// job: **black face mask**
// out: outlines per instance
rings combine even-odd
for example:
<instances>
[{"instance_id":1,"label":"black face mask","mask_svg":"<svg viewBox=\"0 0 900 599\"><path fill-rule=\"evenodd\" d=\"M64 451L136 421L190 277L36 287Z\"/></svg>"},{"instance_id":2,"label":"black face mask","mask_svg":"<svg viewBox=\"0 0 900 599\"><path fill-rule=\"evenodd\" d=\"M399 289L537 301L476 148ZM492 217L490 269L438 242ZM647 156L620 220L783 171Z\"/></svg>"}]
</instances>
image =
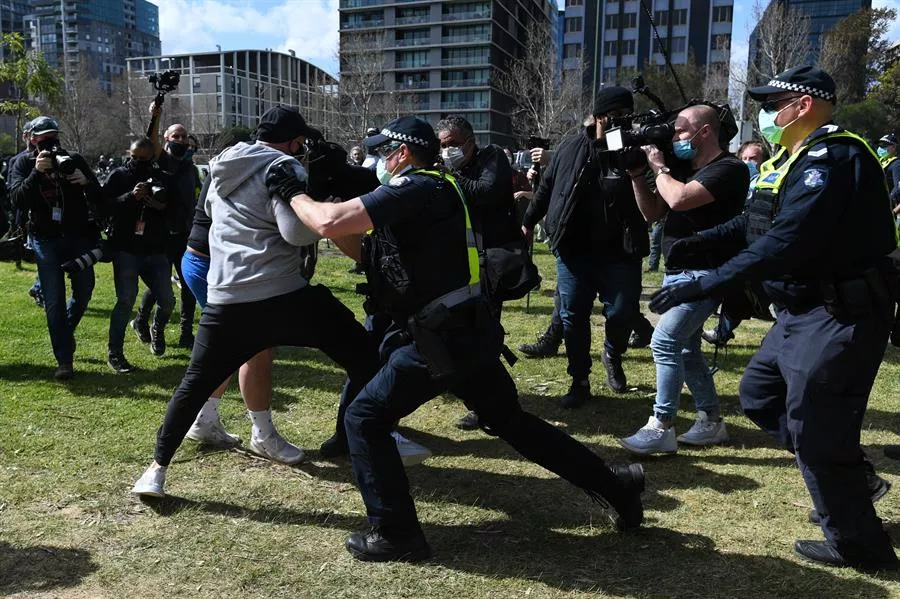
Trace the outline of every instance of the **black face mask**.
<instances>
[{"instance_id":1,"label":"black face mask","mask_svg":"<svg viewBox=\"0 0 900 599\"><path fill-rule=\"evenodd\" d=\"M45 139L37 142L36 146L39 151L48 151L52 150L58 146L58 139Z\"/></svg>"},{"instance_id":2,"label":"black face mask","mask_svg":"<svg viewBox=\"0 0 900 599\"><path fill-rule=\"evenodd\" d=\"M148 160L139 160L131 159L129 165L130 170L140 177L146 177L149 173L152 167L152 162Z\"/></svg>"},{"instance_id":3,"label":"black face mask","mask_svg":"<svg viewBox=\"0 0 900 599\"><path fill-rule=\"evenodd\" d=\"M167 141L167 148L170 153L173 157L180 158L184 157L186 152L188 148L188 144L171 141Z\"/></svg>"}]
</instances>

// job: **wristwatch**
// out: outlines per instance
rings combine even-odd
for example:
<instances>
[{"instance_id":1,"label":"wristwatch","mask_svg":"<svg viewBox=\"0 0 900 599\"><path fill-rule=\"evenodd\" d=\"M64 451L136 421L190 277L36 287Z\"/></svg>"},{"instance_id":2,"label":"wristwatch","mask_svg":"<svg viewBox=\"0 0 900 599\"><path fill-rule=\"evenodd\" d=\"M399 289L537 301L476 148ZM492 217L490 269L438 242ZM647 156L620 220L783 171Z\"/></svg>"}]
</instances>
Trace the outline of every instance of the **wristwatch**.
<instances>
[{"instance_id":1,"label":"wristwatch","mask_svg":"<svg viewBox=\"0 0 900 599\"><path fill-rule=\"evenodd\" d=\"M661 174L671 174L669 167L665 166L663 166L658 169L656 176L658 176Z\"/></svg>"}]
</instances>

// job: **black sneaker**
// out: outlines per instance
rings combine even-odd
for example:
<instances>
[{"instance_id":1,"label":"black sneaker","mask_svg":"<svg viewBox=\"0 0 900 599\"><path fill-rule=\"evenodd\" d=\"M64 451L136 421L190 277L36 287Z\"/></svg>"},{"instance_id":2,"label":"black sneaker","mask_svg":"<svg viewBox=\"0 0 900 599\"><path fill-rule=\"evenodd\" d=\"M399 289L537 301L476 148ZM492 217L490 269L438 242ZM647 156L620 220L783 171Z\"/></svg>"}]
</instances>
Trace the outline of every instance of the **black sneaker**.
<instances>
[{"instance_id":1,"label":"black sneaker","mask_svg":"<svg viewBox=\"0 0 900 599\"><path fill-rule=\"evenodd\" d=\"M54 374L54 378L59 381L64 381L72 379L74 375L74 371L73 366L71 363L64 364L60 363Z\"/></svg>"},{"instance_id":2,"label":"black sneaker","mask_svg":"<svg viewBox=\"0 0 900 599\"><path fill-rule=\"evenodd\" d=\"M602 361L607 373L607 384L612 390L618 393L624 393L627 389L627 380L622 365L622 360L621 356L613 356L604 350L602 357Z\"/></svg>"},{"instance_id":3,"label":"black sneaker","mask_svg":"<svg viewBox=\"0 0 900 599\"><path fill-rule=\"evenodd\" d=\"M717 329L705 330L701 332L701 338L705 341L713 345L720 347L725 347L730 340L734 338L734 333L730 333L726 338L721 338Z\"/></svg>"},{"instance_id":4,"label":"black sneaker","mask_svg":"<svg viewBox=\"0 0 900 599\"><path fill-rule=\"evenodd\" d=\"M637 463L626 465L614 465L609 467L623 485L628 497L626 505L619 510L619 515L616 522L617 528L621 531L627 531L639 528L643 521L643 508L640 496L645 489L645 477L642 465Z\"/></svg>"},{"instance_id":5,"label":"black sneaker","mask_svg":"<svg viewBox=\"0 0 900 599\"><path fill-rule=\"evenodd\" d=\"M478 429L480 425L478 416L474 411L470 411L457 420L455 424L458 429L470 431Z\"/></svg>"},{"instance_id":6,"label":"black sneaker","mask_svg":"<svg viewBox=\"0 0 900 599\"><path fill-rule=\"evenodd\" d=\"M110 368L116 372L122 374L133 372L136 368L130 364L122 353L115 354L109 353L107 363Z\"/></svg>"},{"instance_id":7,"label":"black sneaker","mask_svg":"<svg viewBox=\"0 0 900 599\"><path fill-rule=\"evenodd\" d=\"M422 532L407 536L389 538L384 536L378 527L374 527L368 531L352 533L344 545L354 558L363 561L381 562L394 561L416 562L428 559L431 555L431 550Z\"/></svg>"},{"instance_id":8,"label":"black sneaker","mask_svg":"<svg viewBox=\"0 0 900 599\"><path fill-rule=\"evenodd\" d=\"M321 457L328 459L349 456L349 451L348 442L346 436L340 436L335 434L321 444L319 451Z\"/></svg>"},{"instance_id":9,"label":"black sneaker","mask_svg":"<svg viewBox=\"0 0 900 599\"><path fill-rule=\"evenodd\" d=\"M561 398L560 405L563 409L570 409L575 408L583 404L592 399L589 382L587 379L580 381L573 381L566 395Z\"/></svg>"},{"instance_id":10,"label":"black sneaker","mask_svg":"<svg viewBox=\"0 0 900 599\"><path fill-rule=\"evenodd\" d=\"M900 564L892 549L888 548L880 555L874 556L868 555L863 558L848 559L827 541L799 540L794 543L794 551L797 556L812 562L833 567L851 567L865 572L888 571L895 571L900 569Z\"/></svg>"},{"instance_id":11,"label":"black sneaker","mask_svg":"<svg viewBox=\"0 0 900 599\"><path fill-rule=\"evenodd\" d=\"M549 328L548 331L540 335L535 343L531 344L520 344L517 349L528 357L535 358L540 358L556 356L563 340L561 331L558 333Z\"/></svg>"},{"instance_id":12,"label":"black sneaker","mask_svg":"<svg viewBox=\"0 0 900 599\"><path fill-rule=\"evenodd\" d=\"M33 300L38 307L43 308L45 307L43 295L41 289L33 287L29 289L29 295Z\"/></svg>"},{"instance_id":13,"label":"black sneaker","mask_svg":"<svg viewBox=\"0 0 900 599\"><path fill-rule=\"evenodd\" d=\"M651 342L653 331L652 327L648 332L643 332L633 331L629 339L628 346L634 349L638 349L648 347Z\"/></svg>"},{"instance_id":14,"label":"black sneaker","mask_svg":"<svg viewBox=\"0 0 900 599\"><path fill-rule=\"evenodd\" d=\"M142 343L149 344L151 341L151 337L150 328L148 322L137 317L130 322L131 326L136 333L139 339Z\"/></svg>"},{"instance_id":15,"label":"black sneaker","mask_svg":"<svg viewBox=\"0 0 900 599\"><path fill-rule=\"evenodd\" d=\"M195 339L193 334L189 331L185 331L180 335L178 343L178 347L186 349L192 349Z\"/></svg>"},{"instance_id":16,"label":"black sneaker","mask_svg":"<svg viewBox=\"0 0 900 599\"><path fill-rule=\"evenodd\" d=\"M165 331L164 327L160 327L154 326L150 332L150 338L151 336L150 345L151 353L155 356L160 356L164 355L166 348Z\"/></svg>"},{"instance_id":17,"label":"black sneaker","mask_svg":"<svg viewBox=\"0 0 900 599\"><path fill-rule=\"evenodd\" d=\"M877 502L889 492L892 487L892 483L872 472L868 479L871 500L873 504ZM815 508L809 510L808 519L811 524L820 524L821 520L819 514Z\"/></svg>"}]
</instances>

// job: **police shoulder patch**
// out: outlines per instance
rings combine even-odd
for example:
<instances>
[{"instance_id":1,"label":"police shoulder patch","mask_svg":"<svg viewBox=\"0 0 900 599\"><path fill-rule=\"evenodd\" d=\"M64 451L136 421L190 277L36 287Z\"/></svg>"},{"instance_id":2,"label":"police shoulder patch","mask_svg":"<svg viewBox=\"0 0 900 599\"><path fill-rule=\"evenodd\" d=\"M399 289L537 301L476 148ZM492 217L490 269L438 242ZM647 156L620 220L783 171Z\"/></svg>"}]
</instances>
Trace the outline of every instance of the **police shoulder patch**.
<instances>
[{"instance_id":1,"label":"police shoulder patch","mask_svg":"<svg viewBox=\"0 0 900 599\"><path fill-rule=\"evenodd\" d=\"M803 184L808 189L817 189L823 186L827 179L827 171L819 168L812 168L804 171L803 176Z\"/></svg>"},{"instance_id":2,"label":"police shoulder patch","mask_svg":"<svg viewBox=\"0 0 900 599\"><path fill-rule=\"evenodd\" d=\"M398 177L394 177L389 181L388 185L392 187L400 187L404 186L410 182L409 177L403 176Z\"/></svg>"}]
</instances>

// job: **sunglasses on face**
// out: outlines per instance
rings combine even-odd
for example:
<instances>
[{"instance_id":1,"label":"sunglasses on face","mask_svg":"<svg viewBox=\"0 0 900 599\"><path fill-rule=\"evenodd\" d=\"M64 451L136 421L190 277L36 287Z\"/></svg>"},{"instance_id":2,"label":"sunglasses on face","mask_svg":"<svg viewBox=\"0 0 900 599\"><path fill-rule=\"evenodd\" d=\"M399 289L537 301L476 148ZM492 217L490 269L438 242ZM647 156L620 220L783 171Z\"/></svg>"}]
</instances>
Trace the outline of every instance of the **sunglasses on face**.
<instances>
[{"instance_id":1,"label":"sunglasses on face","mask_svg":"<svg viewBox=\"0 0 900 599\"><path fill-rule=\"evenodd\" d=\"M375 149L376 154L381 157L385 158L391 154L399 148L403 144L399 143L390 143L392 144L387 144Z\"/></svg>"},{"instance_id":2,"label":"sunglasses on face","mask_svg":"<svg viewBox=\"0 0 900 599\"><path fill-rule=\"evenodd\" d=\"M792 101L802 97L803 96L793 96L791 97L782 98L775 100L770 100L762 103L761 106L762 110L766 112L775 112L779 110L779 106L785 102Z\"/></svg>"}]
</instances>

